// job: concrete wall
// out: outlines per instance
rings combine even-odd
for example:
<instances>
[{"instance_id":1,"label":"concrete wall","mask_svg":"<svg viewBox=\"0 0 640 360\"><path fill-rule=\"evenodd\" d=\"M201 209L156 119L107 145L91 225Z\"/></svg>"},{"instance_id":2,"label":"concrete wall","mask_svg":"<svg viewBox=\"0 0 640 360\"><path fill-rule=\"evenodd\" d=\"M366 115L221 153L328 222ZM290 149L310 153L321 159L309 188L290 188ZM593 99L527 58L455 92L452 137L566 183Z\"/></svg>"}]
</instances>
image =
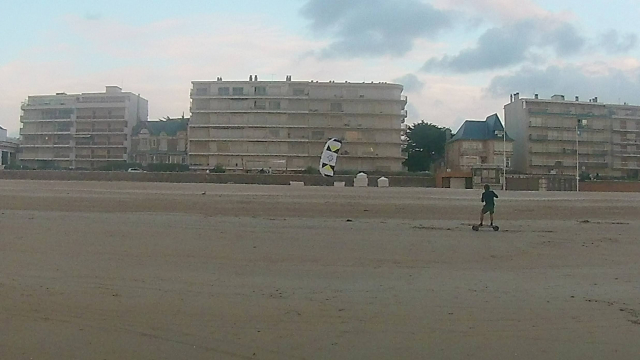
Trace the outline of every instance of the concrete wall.
<instances>
[{"instance_id":1,"label":"concrete wall","mask_svg":"<svg viewBox=\"0 0 640 360\"><path fill-rule=\"evenodd\" d=\"M580 183L580 191L589 192L640 192L640 182L614 181L591 181Z\"/></svg>"},{"instance_id":2,"label":"concrete wall","mask_svg":"<svg viewBox=\"0 0 640 360\"><path fill-rule=\"evenodd\" d=\"M507 190L518 191L575 191L575 178L566 176L556 176L552 175L544 176L528 175L526 176L507 176L506 180Z\"/></svg>"},{"instance_id":3,"label":"concrete wall","mask_svg":"<svg viewBox=\"0 0 640 360\"><path fill-rule=\"evenodd\" d=\"M58 181L116 181L149 182L194 183L215 183L224 184L229 183L242 184L287 185L292 181L304 182L307 186L332 186L335 181L345 182L347 186L353 186L354 176L337 176L333 178L325 178L319 175L265 175L231 174L183 173L148 173L69 171L39 171L35 170L25 171L13 171L5 170L0 172L0 179L11 180L35 180ZM391 187L435 187L435 179L431 178L415 176L389 176L389 183ZM373 187L377 186L377 181L380 176L369 176L369 186Z\"/></svg>"},{"instance_id":4,"label":"concrete wall","mask_svg":"<svg viewBox=\"0 0 640 360\"><path fill-rule=\"evenodd\" d=\"M505 128L510 137L514 139L513 148L513 152L511 168L512 168L520 172L528 172L528 149L529 145L528 132L529 121L527 111L523 108L524 104L523 100L517 99L504 106L504 110Z\"/></svg>"}]
</instances>

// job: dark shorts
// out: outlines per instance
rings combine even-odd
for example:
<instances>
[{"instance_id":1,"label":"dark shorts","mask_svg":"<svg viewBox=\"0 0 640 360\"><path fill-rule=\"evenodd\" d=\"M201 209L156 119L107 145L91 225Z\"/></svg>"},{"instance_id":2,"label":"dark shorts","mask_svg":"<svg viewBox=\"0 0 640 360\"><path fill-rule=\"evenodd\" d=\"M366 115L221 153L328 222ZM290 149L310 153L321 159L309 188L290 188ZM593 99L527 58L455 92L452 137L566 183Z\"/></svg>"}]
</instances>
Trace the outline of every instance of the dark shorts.
<instances>
[{"instance_id":1,"label":"dark shorts","mask_svg":"<svg viewBox=\"0 0 640 360\"><path fill-rule=\"evenodd\" d=\"M482 214L491 213L489 214L494 214L494 206L486 205L484 205L482 209Z\"/></svg>"}]
</instances>

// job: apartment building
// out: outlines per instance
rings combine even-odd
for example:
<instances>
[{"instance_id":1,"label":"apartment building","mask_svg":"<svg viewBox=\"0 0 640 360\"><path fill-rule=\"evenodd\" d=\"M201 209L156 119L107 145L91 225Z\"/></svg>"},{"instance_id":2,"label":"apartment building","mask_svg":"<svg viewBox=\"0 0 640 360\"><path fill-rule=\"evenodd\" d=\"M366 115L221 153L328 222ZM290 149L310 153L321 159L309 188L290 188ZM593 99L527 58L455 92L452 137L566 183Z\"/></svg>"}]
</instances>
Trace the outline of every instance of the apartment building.
<instances>
[{"instance_id":1,"label":"apartment building","mask_svg":"<svg viewBox=\"0 0 640 360\"><path fill-rule=\"evenodd\" d=\"M318 168L321 154L325 143L330 137L344 140L338 163L337 170L382 171L401 171L403 161L401 131L407 114L405 109L406 97L402 95L403 87L399 84L301 81L292 81L289 75L285 81L259 81L252 76L249 81L193 81L191 93L191 119L189 123L189 161L192 168L207 169L220 165L228 170L245 171L268 169L275 171L301 171L309 167Z\"/></svg>"},{"instance_id":2,"label":"apartment building","mask_svg":"<svg viewBox=\"0 0 640 360\"><path fill-rule=\"evenodd\" d=\"M504 107L506 121L511 135L515 140L513 166L516 170L532 174L575 174L578 170L592 175L625 176L637 178L640 167L640 106L599 103L597 97L585 102L576 97L572 100L566 100L563 95L556 95L549 99L541 99L536 95L532 98L522 98L517 93L511 96L511 102Z\"/></svg>"},{"instance_id":3,"label":"apartment building","mask_svg":"<svg viewBox=\"0 0 640 360\"><path fill-rule=\"evenodd\" d=\"M37 168L76 168L97 169L112 162L127 161L131 143L132 128L141 120L146 120L148 116L148 101L138 95L128 92L123 92L121 88L116 86L106 86L106 92L74 94L59 93L52 95L29 96L22 106L21 124L22 150L20 157L22 164Z\"/></svg>"},{"instance_id":4,"label":"apartment building","mask_svg":"<svg viewBox=\"0 0 640 360\"><path fill-rule=\"evenodd\" d=\"M446 161L447 169L458 171L470 171L474 166L483 165L493 165L501 169L503 168L505 161L508 169L509 168L513 151L513 140L506 133L502 122L497 114L493 114L482 121L476 120L466 120L458 130L453 138L446 143Z\"/></svg>"},{"instance_id":5,"label":"apartment building","mask_svg":"<svg viewBox=\"0 0 640 360\"><path fill-rule=\"evenodd\" d=\"M187 129L189 118L178 118L176 119L166 119L155 121L141 121L133 128L132 145L130 160L145 165L152 163L164 163L187 164Z\"/></svg>"},{"instance_id":6,"label":"apartment building","mask_svg":"<svg viewBox=\"0 0 640 360\"><path fill-rule=\"evenodd\" d=\"M9 138L7 134L7 130L0 125L0 169L2 169L7 165L13 164L16 160L16 156L18 148L18 143L16 139Z\"/></svg>"}]
</instances>

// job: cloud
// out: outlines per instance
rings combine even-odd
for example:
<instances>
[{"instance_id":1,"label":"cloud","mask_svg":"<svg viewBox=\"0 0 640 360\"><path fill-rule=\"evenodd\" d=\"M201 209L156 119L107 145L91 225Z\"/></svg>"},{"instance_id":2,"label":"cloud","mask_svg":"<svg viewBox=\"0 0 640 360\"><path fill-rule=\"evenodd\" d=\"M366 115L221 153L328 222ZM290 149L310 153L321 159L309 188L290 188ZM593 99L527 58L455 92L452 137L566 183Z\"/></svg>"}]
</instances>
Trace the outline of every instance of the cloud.
<instances>
[{"instance_id":1,"label":"cloud","mask_svg":"<svg viewBox=\"0 0 640 360\"><path fill-rule=\"evenodd\" d=\"M553 17L554 15L531 0L521 0L517 1L509 0L435 0L436 7L443 9L457 9L468 8L470 12L476 15L482 14L482 17L508 23L515 22L534 17L536 18Z\"/></svg>"},{"instance_id":2,"label":"cloud","mask_svg":"<svg viewBox=\"0 0 640 360\"><path fill-rule=\"evenodd\" d=\"M570 65L560 66L554 65L543 69L526 66L511 74L494 77L485 91L493 97L502 96L516 92L531 94L538 91L543 98L556 94L564 94L569 97L577 95L585 99L596 96L604 102L616 103L623 101L635 104L640 104L640 66L632 69L625 70L601 64Z\"/></svg>"},{"instance_id":3,"label":"cloud","mask_svg":"<svg viewBox=\"0 0 640 360\"><path fill-rule=\"evenodd\" d=\"M303 53L326 46L328 42L310 40L297 33L292 33L259 17L235 16L220 14L186 18L177 18L136 25L126 24L108 17L99 21L87 21L81 16L65 17L55 38L62 40L29 49L11 62L0 64L0 93L6 94L0 98L0 124L14 132L19 129L20 103L29 95L54 93L63 91L69 93L103 91L105 85L124 85L123 90L139 93L149 101L150 118L155 119L166 116L179 116L184 112L189 114L189 89L193 80L210 80L222 75L225 80L246 80L250 74L258 74L262 80L284 80L287 74L293 75L293 80L384 81L405 73L402 62L391 58L368 62L357 59L302 57Z\"/></svg>"},{"instance_id":4,"label":"cloud","mask_svg":"<svg viewBox=\"0 0 640 360\"><path fill-rule=\"evenodd\" d=\"M423 67L424 71L446 70L458 73L466 73L506 68L536 58L534 50L551 48L558 56L567 56L579 53L584 47L586 41L572 24L564 22L559 22L546 18L531 18L514 23L489 29L481 35L475 47L465 49L454 56L445 55L441 58L430 58Z\"/></svg>"},{"instance_id":5,"label":"cloud","mask_svg":"<svg viewBox=\"0 0 640 360\"><path fill-rule=\"evenodd\" d=\"M400 56L405 54L411 50L416 39L435 36L445 29L452 27L454 20L454 12L437 9L430 4L417 0L401 0L397 1L379 0L307 0L301 11L302 16L311 21L310 28L319 34L326 34L337 39L319 53L324 57L382 56L383 55Z\"/></svg>"},{"instance_id":6,"label":"cloud","mask_svg":"<svg viewBox=\"0 0 640 360\"><path fill-rule=\"evenodd\" d=\"M422 90L425 84L414 74L410 73L395 79L393 79L393 82L403 85L406 92L418 92Z\"/></svg>"},{"instance_id":7,"label":"cloud","mask_svg":"<svg viewBox=\"0 0 640 360\"><path fill-rule=\"evenodd\" d=\"M622 35L618 33L618 31L612 29L606 32L600 36L599 42L599 46L607 52L616 54L628 52L636 47L638 42L638 36L633 33L629 33Z\"/></svg>"}]
</instances>

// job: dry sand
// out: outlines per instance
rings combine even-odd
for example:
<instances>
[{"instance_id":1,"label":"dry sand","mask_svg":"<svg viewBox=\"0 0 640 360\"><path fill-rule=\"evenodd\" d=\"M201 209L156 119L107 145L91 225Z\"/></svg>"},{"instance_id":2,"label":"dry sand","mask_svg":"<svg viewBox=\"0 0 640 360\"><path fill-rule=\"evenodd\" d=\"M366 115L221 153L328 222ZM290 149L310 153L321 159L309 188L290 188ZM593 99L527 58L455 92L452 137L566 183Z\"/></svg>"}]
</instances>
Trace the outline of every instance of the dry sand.
<instances>
[{"instance_id":1,"label":"dry sand","mask_svg":"<svg viewBox=\"0 0 640 360\"><path fill-rule=\"evenodd\" d=\"M481 205L479 192L435 189L308 188L195 184L184 184L0 181L0 359L640 359L640 194L500 193L497 208L501 231L470 231Z\"/></svg>"}]
</instances>

